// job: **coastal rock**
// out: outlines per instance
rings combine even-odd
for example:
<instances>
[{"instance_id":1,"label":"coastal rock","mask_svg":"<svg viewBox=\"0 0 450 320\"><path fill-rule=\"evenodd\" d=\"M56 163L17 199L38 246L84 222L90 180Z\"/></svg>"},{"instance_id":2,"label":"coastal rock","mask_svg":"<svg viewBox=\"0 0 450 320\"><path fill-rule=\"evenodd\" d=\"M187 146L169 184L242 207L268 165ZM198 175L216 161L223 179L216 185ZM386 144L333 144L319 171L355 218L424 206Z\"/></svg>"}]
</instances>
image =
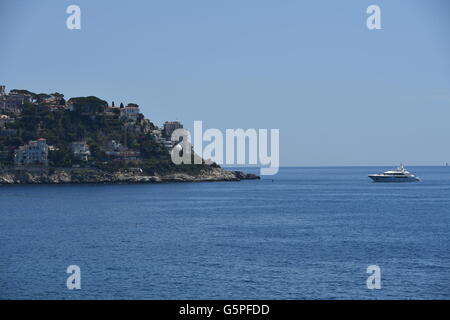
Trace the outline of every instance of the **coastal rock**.
<instances>
[{"instance_id":1,"label":"coastal rock","mask_svg":"<svg viewBox=\"0 0 450 320\"><path fill-rule=\"evenodd\" d=\"M228 171L218 167L212 167L195 174L183 173L177 173L146 175L143 173L117 172L111 173L93 168L80 168L24 169L5 169L0 172L0 184L69 184L98 183L147 183L180 182L234 181L259 179L259 176L238 171Z\"/></svg>"}]
</instances>

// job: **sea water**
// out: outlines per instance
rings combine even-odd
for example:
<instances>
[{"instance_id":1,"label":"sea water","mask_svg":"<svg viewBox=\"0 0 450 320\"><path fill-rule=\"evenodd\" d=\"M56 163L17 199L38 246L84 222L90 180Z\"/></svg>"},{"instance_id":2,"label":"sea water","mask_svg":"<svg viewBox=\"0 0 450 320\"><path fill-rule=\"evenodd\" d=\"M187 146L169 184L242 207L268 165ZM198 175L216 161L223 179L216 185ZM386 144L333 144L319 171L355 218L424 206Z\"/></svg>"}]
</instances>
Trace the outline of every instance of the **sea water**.
<instances>
[{"instance_id":1,"label":"sea water","mask_svg":"<svg viewBox=\"0 0 450 320\"><path fill-rule=\"evenodd\" d=\"M407 168L423 179L421 183L373 183L366 174L381 172L387 168L361 167L319 168L284 168L275 176L253 181L227 182L106 185L0 185L0 298L9 299L402 299L450 299L450 167L413 167ZM68 290L66 268L71 265L79 266L81 273L81 290ZM370 264L380 267L381 290L367 288L367 268Z\"/></svg>"}]
</instances>

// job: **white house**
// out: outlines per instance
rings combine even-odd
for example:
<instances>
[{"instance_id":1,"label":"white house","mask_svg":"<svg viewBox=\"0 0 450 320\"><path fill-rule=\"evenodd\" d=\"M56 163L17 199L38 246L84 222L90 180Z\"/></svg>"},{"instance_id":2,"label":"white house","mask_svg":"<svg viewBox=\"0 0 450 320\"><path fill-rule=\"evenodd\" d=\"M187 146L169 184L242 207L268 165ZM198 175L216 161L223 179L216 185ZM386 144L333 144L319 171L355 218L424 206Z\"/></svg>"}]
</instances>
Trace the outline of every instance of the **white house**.
<instances>
[{"instance_id":1,"label":"white house","mask_svg":"<svg viewBox=\"0 0 450 320\"><path fill-rule=\"evenodd\" d=\"M88 161L88 159L91 154L89 150L89 148L86 142L84 141L81 141L77 142L73 142L71 143L71 147L72 151L76 157L83 161Z\"/></svg>"},{"instance_id":2,"label":"white house","mask_svg":"<svg viewBox=\"0 0 450 320\"><path fill-rule=\"evenodd\" d=\"M15 156L14 161L17 166L32 165L48 165L48 147L45 139L42 138L35 141L30 141L27 145L21 146L15 152Z\"/></svg>"}]
</instances>

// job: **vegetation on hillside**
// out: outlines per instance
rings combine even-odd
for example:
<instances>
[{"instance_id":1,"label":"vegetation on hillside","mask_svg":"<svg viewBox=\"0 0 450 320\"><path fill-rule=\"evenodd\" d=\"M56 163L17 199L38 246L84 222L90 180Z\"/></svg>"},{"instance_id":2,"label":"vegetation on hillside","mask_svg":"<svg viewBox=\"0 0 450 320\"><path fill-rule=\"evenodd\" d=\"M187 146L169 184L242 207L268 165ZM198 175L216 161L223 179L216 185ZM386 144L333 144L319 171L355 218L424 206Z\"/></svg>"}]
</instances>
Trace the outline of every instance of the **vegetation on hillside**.
<instances>
[{"instance_id":1,"label":"vegetation on hillside","mask_svg":"<svg viewBox=\"0 0 450 320\"><path fill-rule=\"evenodd\" d=\"M168 150L161 144L157 142L151 131L156 129L153 123L141 116L135 122L122 118L117 114L107 115L103 112L107 102L91 95L91 97L70 98L67 103L73 107L72 111L61 109L50 110L41 105L28 103L24 104L21 114L15 117L15 121L8 124L8 129L16 129L17 135L0 136L0 166L13 166L14 150L30 141L44 137L51 148L49 152L49 166L54 167L89 166L109 171L113 171L130 167L139 167L149 174L175 172L185 172L194 173L207 167L206 165L176 165L172 163ZM141 153L138 161L113 161L105 155L105 148L112 139L120 143L129 149ZM70 144L76 141L87 141L91 155L88 162L84 162L74 157Z\"/></svg>"}]
</instances>

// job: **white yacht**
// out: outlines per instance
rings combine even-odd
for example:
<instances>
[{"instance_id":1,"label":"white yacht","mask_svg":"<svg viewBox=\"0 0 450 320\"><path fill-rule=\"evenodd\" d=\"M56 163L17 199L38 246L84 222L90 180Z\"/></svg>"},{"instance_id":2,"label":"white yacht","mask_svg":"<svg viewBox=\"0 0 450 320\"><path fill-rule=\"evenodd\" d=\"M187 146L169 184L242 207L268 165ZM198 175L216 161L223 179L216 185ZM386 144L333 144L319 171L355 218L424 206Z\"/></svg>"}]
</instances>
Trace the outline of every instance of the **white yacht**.
<instances>
[{"instance_id":1,"label":"white yacht","mask_svg":"<svg viewBox=\"0 0 450 320\"><path fill-rule=\"evenodd\" d=\"M420 179L406 170L403 165L402 163L399 168L395 170L387 171L381 174L370 174L369 177L370 178L375 182L415 182L420 181Z\"/></svg>"}]
</instances>

